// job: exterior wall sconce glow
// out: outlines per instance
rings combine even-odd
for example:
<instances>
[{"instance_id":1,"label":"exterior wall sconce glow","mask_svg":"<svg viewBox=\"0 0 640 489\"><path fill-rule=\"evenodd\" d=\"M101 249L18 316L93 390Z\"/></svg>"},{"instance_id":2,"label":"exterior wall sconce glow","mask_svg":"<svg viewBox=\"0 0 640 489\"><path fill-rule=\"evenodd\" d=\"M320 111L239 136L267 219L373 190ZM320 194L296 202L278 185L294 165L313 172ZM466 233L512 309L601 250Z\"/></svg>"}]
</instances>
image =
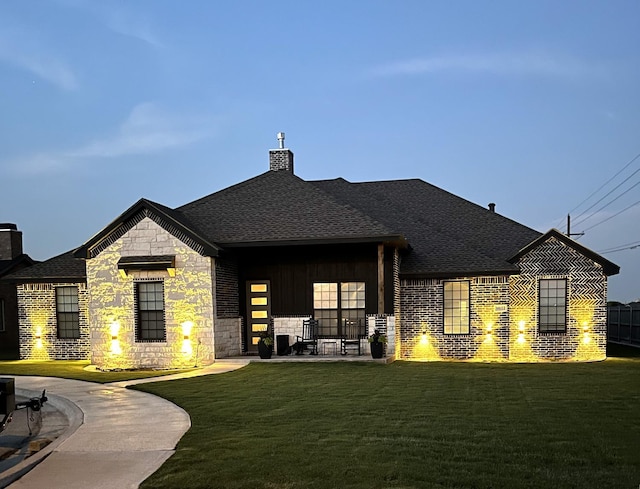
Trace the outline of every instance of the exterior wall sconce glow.
<instances>
[{"instance_id":1,"label":"exterior wall sconce glow","mask_svg":"<svg viewBox=\"0 0 640 489\"><path fill-rule=\"evenodd\" d=\"M38 326L35 330L35 341L36 339L35 345L36 349L42 349L43 347L42 332L42 328Z\"/></svg>"},{"instance_id":2,"label":"exterior wall sconce glow","mask_svg":"<svg viewBox=\"0 0 640 489\"><path fill-rule=\"evenodd\" d=\"M491 322L489 322L486 327L486 331L487 335L491 335L493 331L493 323Z\"/></svg>"},{"instance_id":3,"label":"exterior wall sconce glow","mask_svg":"<svg viewBox=\"0 0 640 489\"><path fill-rule=\"evenodd\" d=\"M191 321L186 321L181 324L182 327L183 337L184 340L190 340L190 338L193 326L193 322Z\"/></svg>"},{"instance_id":4,"label":"exterior wall sconce glow","mask_svg":"<svg viewBox=\"0 0 640 489\"><path fill-rule=\"evenodd\" d=\"M120 325L119 321L113 321L110 325L110 329L111 339L114 340L118 340L119 331L120 329Z\"/></svg>"},{"instance_id":5,"label":"exterior wall sconce glow","mask_svg":"<svg viewBox=\"0 0 640 489\"><path fill-rule=\"evenodd\" d=\"M589 326L587 322L585 320L582 325L583 332L586 334L589 330Z\"/></svg>"},{"instance_id":6,"label":"exterior wall sconce glow","mask_svg":"<svg viewBox=\"0 0 640 489\"><path fill-rule=\"evenodd\" d=\"M518 329L519 333L523 334L525 330L525 322L524 320L520 320L518 324Z\"/></svg>"},{"instance_id":7,"label":"exterior wall sconce glow","mask_svg":"<svg viewBox=\"0 0 640 489\"><path fill-rule=\"evenodd\" d=\"M420 343L424 345L428 344L428 339L427 334L425 330L423 330L422 333Z\"/></svg>"}]
</instances>

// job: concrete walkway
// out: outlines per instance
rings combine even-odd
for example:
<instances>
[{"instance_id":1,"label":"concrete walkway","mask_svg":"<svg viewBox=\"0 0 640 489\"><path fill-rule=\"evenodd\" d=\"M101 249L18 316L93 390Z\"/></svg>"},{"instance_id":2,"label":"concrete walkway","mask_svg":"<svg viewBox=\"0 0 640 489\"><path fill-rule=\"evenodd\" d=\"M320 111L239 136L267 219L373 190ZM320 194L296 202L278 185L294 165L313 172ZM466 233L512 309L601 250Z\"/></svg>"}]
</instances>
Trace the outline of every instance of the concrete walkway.
<instances>
[{"instance_id":1,"label":"concrete walkway","mask_svg":"<svg viewBox=\"0 0 640 489\"><path fill-rule=\"evenodd\" d=\"M7 487L11 489L86 489L116 489L135 488L162 465L174 452L175 446L190 426L190 418L186 412L171 402L147 393L126 389L126 386L146 382L160 381L227 372L245 366L249 361L217 361L210 366L190 372L161 377L103 384L47 377L16 376L16 388L22 395L34 396L46 389L49 402L69 418L69 429L45 448L9 471L16 477L23 476ZM12 474L1 473L2 478Z\"/></svg>"}]
</instances>

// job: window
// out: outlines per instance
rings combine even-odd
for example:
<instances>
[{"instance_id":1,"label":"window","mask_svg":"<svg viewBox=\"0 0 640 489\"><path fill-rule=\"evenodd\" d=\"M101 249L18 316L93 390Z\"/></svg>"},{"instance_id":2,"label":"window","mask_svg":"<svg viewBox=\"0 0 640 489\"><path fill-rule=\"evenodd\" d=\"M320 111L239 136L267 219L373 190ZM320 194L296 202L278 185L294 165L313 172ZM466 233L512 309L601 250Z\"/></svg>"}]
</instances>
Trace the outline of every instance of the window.
<instances>
[{"instance_id":1,"label":"window","mask_svg":"<svg viewBox=\"0 0 640 489\"><path fill-rule=\"evenodd\" d=\"M4 332L6 331L5 320L5 316L4 299L0 299L0 332Z\"/></svg>"},{"instance_id":2,"label":"window","mask_svg":"<svg viewBox=\"0 0 640 489\"><path fill-rule=\"evenodd\" d=\"M566 332L566 303L567 283L566 279L541 279L539 283L539 332Z\"/></svg>"},{"instance_id":3,"label":"window","mask_svg":"<svg viewBox=\"0 0 640 489\"><path fill-rule=\"evenodd\" d=\"M80 337L79 317L78 296L78 288L73 285L68 287L59 287L55 288L56 294L57 334L57 337L61 339L76 339Z\"/></svg>"},{"instance_id":4,"label":"window","mask_svg":"<svg viewBox=\"0 0 640 489\"><path fill-rule=\"evenodd\" d=\"M164 310L164 290L162 281L155 281L153 282L140 282L136 283L136 296L137 312L136 316L137 324L137 341L166 341L166 336Z\"/></svg>"},{"instance_id":5,"label":"window","mask_svg":"<svg viewBox=\"0 0 640 489\"><path fill-rule=\"evenodd\" d=\"M345 327L347 322L364 326L365 314L365 282L346 282L342 283L313 283L314 316L319 322L320 334L334 336L346 334Z\"/></svg>"},{"instance_id":6,"label":"window","mask_svg":"<svg viewBox=\"0 0 640 489\"><path fill-rule=\"evenodd\" d=\"M444 282L444 334L470 334L470 316L469 312L470 296L470 283L467 281L453 281L449 282Z\"/></svg>"}]
</instances>

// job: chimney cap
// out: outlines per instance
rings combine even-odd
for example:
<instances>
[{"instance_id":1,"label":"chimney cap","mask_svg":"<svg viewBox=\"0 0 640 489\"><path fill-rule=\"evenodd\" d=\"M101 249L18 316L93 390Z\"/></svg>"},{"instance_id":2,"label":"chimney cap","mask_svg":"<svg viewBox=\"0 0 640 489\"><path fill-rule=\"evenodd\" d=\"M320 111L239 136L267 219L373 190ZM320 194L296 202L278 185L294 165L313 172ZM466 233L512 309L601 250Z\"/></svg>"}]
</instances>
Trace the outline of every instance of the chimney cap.
<instances>
[{"instance_id":1,"label":"chimney cap","mask_svg":"<svg viewBox=\"0 0 640 489\"><path fill-rule=\"evenodd\" d=\"M279 142L279 149L283 149L285 148L284 143L285 137L285 133L283 132L278 132L277 134L277 138Z\"/></svg>"},{"instance_id":2,"label":"chimney cap","mask_svg":"<svg viewBox=\"0 0 640 489\"><path fill-rule=\"evenodd\" d=\"M495 208L496 204L494 203L490 203L488 204L488 208L491 212L495 212Z\"/></svg>"},{"instance_id":3,"label":"chimney cap","mask_svg":"<svg viewBox=\"0 0 640 489\"><path fill-rule=\"evenodd\" d=\"M17 230L17 225L13 223L0 223L0 230Z\"/></svg>"}]
</instances>

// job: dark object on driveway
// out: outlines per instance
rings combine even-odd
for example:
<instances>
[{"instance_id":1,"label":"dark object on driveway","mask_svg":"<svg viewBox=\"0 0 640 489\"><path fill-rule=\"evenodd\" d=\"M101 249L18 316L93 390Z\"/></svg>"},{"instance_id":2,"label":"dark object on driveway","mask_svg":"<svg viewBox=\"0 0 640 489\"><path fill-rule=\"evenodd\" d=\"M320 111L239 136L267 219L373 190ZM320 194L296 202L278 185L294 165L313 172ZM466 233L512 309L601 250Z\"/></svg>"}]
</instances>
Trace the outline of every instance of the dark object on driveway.
<instances>
[{"instance_id":1,"label":"dark object on driveway","mask_svg":"<svg viewBox=\"0 0 640 489\"><path fill-rule=\"evenodd\" d=\"M35 397L23 402L15 403L15 381L11 378L0 378L0 415L5 415L0 423L0 433L5 430L8 423L11 422L14 411L22 409L30 409L33 411L40 411L44 403L47 402L46 392L44 389L40 397Z\"/></svg>"}]
</instances>

